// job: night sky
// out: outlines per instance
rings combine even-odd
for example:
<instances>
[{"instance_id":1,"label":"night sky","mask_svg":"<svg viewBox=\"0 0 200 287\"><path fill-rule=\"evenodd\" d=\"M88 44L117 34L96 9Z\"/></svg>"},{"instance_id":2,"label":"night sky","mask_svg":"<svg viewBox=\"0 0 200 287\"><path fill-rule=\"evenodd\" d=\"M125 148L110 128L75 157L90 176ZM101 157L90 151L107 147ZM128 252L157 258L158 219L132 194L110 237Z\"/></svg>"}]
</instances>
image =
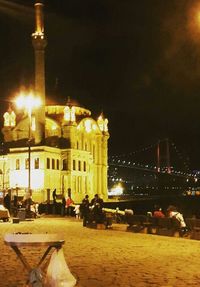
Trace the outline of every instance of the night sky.
<instances>
[{"instance_id":1,"label":"night sky","mask_svg":"<svg viewBox=\"0 0 200 287\"><path fill-rule=\"evenodd\" d=\"M153 144L159 139L168 138L174 143L190 164L191 169L200 169L200 17L197 12L200 11L200 2L196 0L141 0L137 1L129 0L45 0L45 32L48 39L48 45L46 49L46 83L47 97L49 101L65 104L69 96L75 99L84 106L92 110L95 118L102 110L109 121L109 129L110 133L109 150L109 155L128 153ZM33 7L34 1L25 0L11 1L0 0L0 29L1 35L0 56L0 81L1 109L6 109L7 101L11 99L21 85L29 86L34 84L34 54L30 36L34 29L34 12Z\"/></svg>"}]
</instances>

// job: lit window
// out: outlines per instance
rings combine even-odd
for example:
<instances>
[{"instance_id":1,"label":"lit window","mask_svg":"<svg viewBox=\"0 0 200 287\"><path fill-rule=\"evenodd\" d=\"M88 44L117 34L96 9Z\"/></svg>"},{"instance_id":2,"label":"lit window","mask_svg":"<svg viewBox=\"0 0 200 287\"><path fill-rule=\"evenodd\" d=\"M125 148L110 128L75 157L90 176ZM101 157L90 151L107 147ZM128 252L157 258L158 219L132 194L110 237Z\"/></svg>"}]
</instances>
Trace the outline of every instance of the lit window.
<instances>
[{"instance_id":1,"label":"lit window","mask_svg":"<svg viewBox=\"0 0 200 287\"><path fill-rule=\"evenodd\" d=\"M85 120L85 128L86 132L89 132L87 133L91 132L92 128L92 123L90 119L86 119L88 120Z\"/></svg>"},{"instance_id":2,"label":"lit window","mask_svg":"<svg viewBox=\"0 0 200 287\"><path fill-rule=\"evenodd\" d=\"M8 112L4 113L3 118L4 116L4 126L10 126L14 127L16 124L16 116L14 112L12 111L13 112Z\"/></svg>"},{"instance_id":3,"label":"lit window","mask_svg":"<svg viewBox=\"0 0 200 287\"><path fill-rule=\"evenodd\" d=\"M47 169L50 169L50 158L47 158Z\"/></svg>"},{"instance_id":4,"label":"lit window","mask_svg":"<svg viewBox=\"0 0 200 287\"><path fill-rule=\"evenodd\" d=\"M105 119L104 122L104 131L107 132L108 132L108 119Z\"/></svg>"},{"instance_id":5,"label":"lit window","mask_svg":"<svg viewBox=\"0 0 200 287\"><path fill-rule=\"evenodd\" d=\"M76 170L76 162L77 161L73 160L73 170Z\"/></svg>"},{"instance_id":6,"label":"lit window","mask_svg":"<svg viewBox=\"0 0 200 287\"><path fill-rule=\"evenodd\" d=\"M52 130L56 130L57 128L57 127L54 123L51 127Z\"/></svg>"},{"instance_id":7,"label":"lit window","mask_svg":"<svg viewBox=\"0 0 200 287\"><path fill-rule=\"evenodd\" d=\"M72 107L71 110L71 121L75 121L75 107Z\"/></svg>"},{"instance_id":8,"label":"lit window","mask_svg":"<svg viewBox=\"0 0 200 287\"><path fill-rule=\"evenodd\" d=\"M39 169L39 158L36 158L34 162L34 167L35 169Z\"/></svg>"},{"instance_id":9,"label":"lit window","mask_svg":"<svg viewBox=\"0 0 200 287\"><path fill-rule=\"evenodd\" d=\"M86 170L86 162L84 160L83 166L85 172Z\"/></svg>"},{"instance_id":10,"label":"lit window","mask_svg":"<svg viewBox=\"0 0 200 287\"><path fill-rule=\"evenodd\" d=\"M70 121L70 109L67 105L64 109L64 118L66 121Z\"/></svg>"},{"instance_id":11,"label":"lit window","mask_svg":"<svg viewBox=\"0 0 200 287\"><path fill-rule=\"evenodd\" d=\"M78 161L78 170L81 171L81 161Z\"/></svg>"},{"instance_id":12,"label":"lit window","mask_svg":"<svg viewBox=\"0 0 200 287\"><path fill-rule=\"evenodd\" d=\"M100 129L102 132L104 128L104 121L102 115L100 115L97 121Z\"/></svg>"},{"instance_id":13,"label":"lit window","mask_svg":"<svg viewBox=\"0 0 200 287\"><path fill-rule=\"evenodd\" d=\"M10 124L11 126L15 126L16 124L16 116L14 112L12 111L10 115Z\"/></svg>"},{"instance_id":14,"label":"lit window","mask_svg":"<svg viewBox=\"0 0 200 287\"><path fill-rule=\"evenodd\" d=\"M98 129L97 128L96 124L94 124L93 123L92 128L94 131Z\"/></svg>"},{"instance_id":15,"label":"lit window","mask_svg":"<svg viewBox=\"0 0 200 287\"><path fill-rule=\"evenodd\" d=\"M16 159L16 170L20 170L20 160L18 159Z\"/></svg>"},{"instance_id":16,"label":"lit window","mask_svg":"<svg viewBox=\"0 0 200 287\"><path fill-rule=\"evenodd\" d=\"M63 162L63 170L67 170L67 159L64 159Z\"/></svg>"},{"instance_id":17,"label":"lit window","mask_svg":"<svg viewBox=\"0 0 200 287\"><path fill-rule=\"evenodd\" d=\"M52 159L52 169L55 169L55 159Z\"/></svg>"},{"instance_id":18,"label":"lit window","mask_svg":"<svg viewBox=\"0 0 200 287\"><path fill-rule=\"evenodd\" d=\"M64 109L64 120L69 121L73 121L71 122L75 121L75 107L71 107L71 108L68 106L67 105Z\"/></svg>"},{"instance_id":19,"label":"lit window","mask_svg":"<svg viewBox=\"0 0 200 287\"><path fill-rule=\"evenodd\" d=\"M4 113L3 118L4 116L4 126L10 126L10 116L8 112Z\"/></svg>"}]
</instances>

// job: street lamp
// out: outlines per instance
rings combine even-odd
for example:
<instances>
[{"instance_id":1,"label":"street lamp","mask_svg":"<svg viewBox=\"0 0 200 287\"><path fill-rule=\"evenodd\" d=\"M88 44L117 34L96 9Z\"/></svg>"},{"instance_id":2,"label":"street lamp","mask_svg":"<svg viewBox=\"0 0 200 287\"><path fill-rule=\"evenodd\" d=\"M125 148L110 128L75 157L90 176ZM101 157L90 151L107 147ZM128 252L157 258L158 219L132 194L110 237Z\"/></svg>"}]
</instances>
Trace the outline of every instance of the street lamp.
<instances>
[{"instance_id":1,"label":"street lamp","mask_svg":"<svg viewBox=\"0 0 200 287\"><path fill-rule=\"evenodd\" d=\"M19 97L16 100L16 105L20 108L25 108L25 109L27 112L29 121L28 124L28 191L30 195L31 189L31 138L32 120L32 110L40 106L41 104L41 100L38 98L34 97L33 93L31 92L27 94L25 93L20 93Z\"/></svg>"}]
</instances>

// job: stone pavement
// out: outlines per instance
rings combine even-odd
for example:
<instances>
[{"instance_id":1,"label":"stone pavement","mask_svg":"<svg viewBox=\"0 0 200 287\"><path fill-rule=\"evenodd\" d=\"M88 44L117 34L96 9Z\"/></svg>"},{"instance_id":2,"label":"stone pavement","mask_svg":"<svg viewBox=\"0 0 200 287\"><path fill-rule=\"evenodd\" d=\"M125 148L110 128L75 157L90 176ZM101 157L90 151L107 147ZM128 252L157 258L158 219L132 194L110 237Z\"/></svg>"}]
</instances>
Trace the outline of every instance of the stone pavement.
<instances>
[{"instance_id":1,"label":"stone pavement","mask_svg":"<svg viewBox=\"0 0 200 287\"><path fill-rule=\"evenodd\" d=\"M65 258L71 272L77 279L77 287L123 287L168 286L200 286L200 258L199 254L200 250L200 241L177 238L164 237L155 235L137 234L125 232L126 225L114 225L113 230L99 230L82 227L82 222L73 218L49 217L42 217L32 221L17 224L9 223L0 223L0 287L20 287L25 285L27 274L22 265L11 248L5 245L3 239L5 233L21 232L42 233L58 233L65 239L64 250ZM33 267L44 252L44 248L23 248L26 257Z\"/></svg>"}]
</instances>

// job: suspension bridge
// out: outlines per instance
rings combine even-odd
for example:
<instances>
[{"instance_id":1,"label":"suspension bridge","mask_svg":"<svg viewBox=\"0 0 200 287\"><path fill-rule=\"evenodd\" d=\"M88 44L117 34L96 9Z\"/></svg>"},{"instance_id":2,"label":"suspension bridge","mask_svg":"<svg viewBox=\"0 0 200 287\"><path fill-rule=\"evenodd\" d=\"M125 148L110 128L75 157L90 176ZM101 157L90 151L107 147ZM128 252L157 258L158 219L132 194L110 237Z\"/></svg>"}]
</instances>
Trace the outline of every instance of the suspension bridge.
<instances>
[{"instance_id":1,"label":"suspension bridge","mask_svg":"<svg viewBox=\"0 0 200 287\"><path fill-rule=\"evenodd\" d=\"M123 194L134 195L150 195L171 193L175 194L184 192L191 189L197 188L200 179L198 173L190 170L187 156L182 154L174 143L168 139L162 139L153 144L131 153L110 156L108 162L109 166L108 179L108 186L110 193L121 190L123 190Z\"/></svg>"}]
</instances>

